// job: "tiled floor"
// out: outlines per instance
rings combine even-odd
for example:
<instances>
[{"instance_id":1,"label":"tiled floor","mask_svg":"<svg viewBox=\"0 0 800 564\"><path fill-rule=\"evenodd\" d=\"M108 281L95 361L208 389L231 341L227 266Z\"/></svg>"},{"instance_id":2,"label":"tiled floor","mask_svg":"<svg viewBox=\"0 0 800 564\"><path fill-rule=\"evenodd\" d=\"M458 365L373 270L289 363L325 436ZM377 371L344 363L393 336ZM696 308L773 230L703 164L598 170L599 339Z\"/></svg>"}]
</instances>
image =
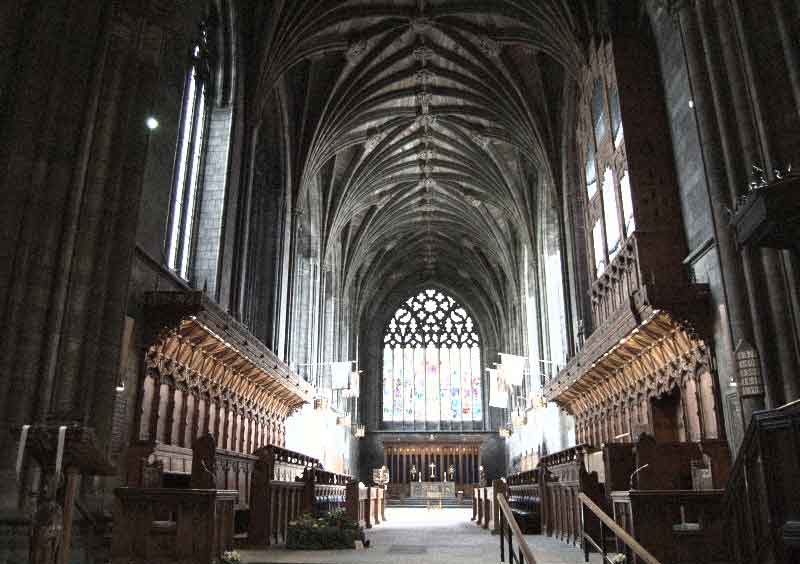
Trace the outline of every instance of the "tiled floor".
<instances>
[{"instance_id":1,"label":"tiled floor","mask_svg":"<svg viewBox=\"0 0 800 564\"><path fill-rule=\"evenodd\" d=\"M387 508L387 522L368 530L366 534L372 546L364 550L320 551L291 551L280 548L271 548L267 550L239 550L246 564L279 563L312 564L349 564L366 563L383 564L428 563L469 564L491 564L499 562L499 538L480 528L470 521L471 509L452 509L430 510L411 508ZM526 538L534 553L538 564L574 564L583 563L583 556L580 550L547 537L529 534ZM595 556L590 562L599 562L599 558Z\"/></svg>"}]
</instances>

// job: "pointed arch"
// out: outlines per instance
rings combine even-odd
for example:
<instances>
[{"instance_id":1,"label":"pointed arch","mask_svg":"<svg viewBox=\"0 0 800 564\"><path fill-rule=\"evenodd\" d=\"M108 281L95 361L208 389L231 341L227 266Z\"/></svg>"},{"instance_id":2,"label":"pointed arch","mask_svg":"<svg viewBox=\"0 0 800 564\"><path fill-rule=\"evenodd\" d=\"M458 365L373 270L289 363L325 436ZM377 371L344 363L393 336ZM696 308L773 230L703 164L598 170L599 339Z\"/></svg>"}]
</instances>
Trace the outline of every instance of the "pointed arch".
<instances>
[{"instance_id":1,"label":"pointed arch","mask_svg":"<svg viewBox=\"0 0 800 564\"><path fill-rule=\"evenodd\" d=\"M387 323L383 340L382 420L385 427L408 430L449 429L471 430L483 424L483 396L481 372L481 339L478 327L466 309L450 295L439 289L427 288L407 297Z\"/></svg>"}]
</instances>

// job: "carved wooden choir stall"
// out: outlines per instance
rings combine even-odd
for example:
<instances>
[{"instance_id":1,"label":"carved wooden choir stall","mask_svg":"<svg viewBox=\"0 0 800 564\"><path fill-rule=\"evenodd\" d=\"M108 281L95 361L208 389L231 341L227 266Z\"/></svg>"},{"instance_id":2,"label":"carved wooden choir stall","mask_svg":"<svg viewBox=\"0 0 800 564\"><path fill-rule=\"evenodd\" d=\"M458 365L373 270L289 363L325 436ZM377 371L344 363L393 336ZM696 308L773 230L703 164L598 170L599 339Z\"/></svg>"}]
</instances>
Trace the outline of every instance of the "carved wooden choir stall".
<instances>
[{"instance_id":1,"label":"carved wooden choir stall","mask_svg":"<svg viewBox=\"0 0 800 564\"><path fill-rule=\"evenodd\" d=\"M117 488L113 550L114 561L123 563L178 560L205 564L218 561L222 552L232 548L235 537L247 538L248 545L265 545L285 541L289 522L302 513L320 514L337 508L354 507L355 516L367 526L384 521L383 488L365 487L347 476L324 471L317 459L285 449L285 418L312 398L311 388L240 324L199 292L152 292L146 296L148 326L145 374L139 388L139 407L135 428L138 432L128 449L124 473L125 487ZM354 486L353 501L347 499L348 487Z\"/></svg>"},{"instance_id":2,"label":"carved wooden choir stall","mask_svg":"<svg viewBox=\"0 0 800 564\"><path fill-rule=\"evenodd\" d=\"M253 545L267 545L286 541L288 523L304 513L317 515L346 506L346 485L352 481L349 476L324 471L316 459L275 446L269 445L256 450L254 454L257 458L253 479L247 541Z\"/></svg>"}]
</instances>

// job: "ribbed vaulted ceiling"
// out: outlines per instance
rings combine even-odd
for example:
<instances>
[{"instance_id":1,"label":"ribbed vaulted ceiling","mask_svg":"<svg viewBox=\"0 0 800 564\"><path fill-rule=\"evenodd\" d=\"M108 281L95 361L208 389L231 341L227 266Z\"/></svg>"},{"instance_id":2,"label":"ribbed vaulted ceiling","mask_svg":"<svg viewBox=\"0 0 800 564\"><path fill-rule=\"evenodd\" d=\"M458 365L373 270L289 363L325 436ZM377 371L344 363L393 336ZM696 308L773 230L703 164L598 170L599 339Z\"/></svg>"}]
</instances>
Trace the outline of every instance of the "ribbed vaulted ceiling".
<instances>
[{"instance_id":1,"label":"ribbed vaulted ceiling","mask_svg":"<svg viewBox=\"0 0 800 564\"><path fill-rule=\"evenodd\" d=\"M489 304L506 302L517 271L513 252L523 242L533 243L537 190L557 187L561 178L564 112L574 94L574 73L583 63L591 2L570 0L485 1L419 0L371 1L289 0L273 2L266 10L256 99L266 106L282 91L289 108L293 197L305 213L314 214L322 259L337 266L345 283L353 285L363 304L378 301L388 292L432 281L445 287L465 289L490 311Z\"/></svg>"}]
</instances>

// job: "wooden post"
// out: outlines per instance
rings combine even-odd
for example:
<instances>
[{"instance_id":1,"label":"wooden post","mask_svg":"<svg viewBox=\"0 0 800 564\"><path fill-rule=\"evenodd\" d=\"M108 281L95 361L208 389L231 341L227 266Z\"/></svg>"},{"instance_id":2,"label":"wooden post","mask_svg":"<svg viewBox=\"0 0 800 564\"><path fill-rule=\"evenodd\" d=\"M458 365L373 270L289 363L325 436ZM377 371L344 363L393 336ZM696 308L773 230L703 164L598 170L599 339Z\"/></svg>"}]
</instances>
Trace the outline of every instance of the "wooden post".
<instances>
[{"instance_id":1,"label":"wooden post","mask_svg":"<svg viewBox=\"0 0 800 564\"><path fill-rule=\"evenodd\" d=\"M316 480L316 473L314 469L306 468L303 476L304 484L301 507L302 507L301 512L312 513L314 508Z\"/></svg>"},{"instance_id":2,"label":"wooden post","mask_svg":"<svg viewBox=\"0 0 800 564\"><path fill-rule=\"evenodd\" d=\"M490 492L488 487L484 487L484 506L482 527L487 530L488 528L492 513L492 508L491 503L493 494Z\"/></svg>"},{"instance_id":3,"label":"wooden post","mask_svg":"<svg viewBox=\"0 0 800 564\"><path fill-rule=\"evenodd\" d=\"M66 476L65 495L63 509L63 523L61 547L59 557L61 564L68 564L70 560L71 532L74 508L74 504L76 497L77 487L80 475L77 469L71 467L65 470Z\"/></svg>"},{"instance_id":4,"label":"wooden post","mask_svg":"<svg viewBox=\"0 0 800 564\"><path fill-rule=\"evenodd\" d=\"M347 517L352 520L361 523L359 507L360 501L359 482L354 480L346 485L346 489L345 508Z\"/></svg>"},{"instance_id":5,"label":"wooden post","mask_svg":"<svg viewBox=\"0 0 800 564\"><path fill-rule=\"evenodd\" d=\"M386 496L386 490L384 489L382 493L381 500L381 519L384 523L386 520L385 514Z\"/></svg>"},{"instance_id":6,"label":"wooden post","mask_svg":"<svg viewBox=\"0 0 800 564\"><path fill-rule=\"evenodd\" d=\"M493 481L493 491L492 504L493 510L492 514L493 520L492 526L493 524L492 532L498 532L498 527L500 512L499 506L497 502L497 498L498 494L505 494L507 490L506 488L506 484L503 480L497 479Z\"/></svg>"},{"instance_id":7,"label":"wooden post","mask_svg":"<svg viewBox=\"0 0 800 564\"><path fill-rule=\"evenodd\" d=\"M372 487L371 491L374 495L374 522L376 525L381 523L380 516L380 503L381 491L382 491L380 487Z\"/></svg>"},{"instance_id":8,"label":"wooden post","mask_svg":"<svg viewBox=\"0 0 800 564\"><path fill-rule=\"evenodd\" d=\"M366 490L365 528L372 528L372 510L371 487L367 485Z\"/></svg>"}]
</instances>

